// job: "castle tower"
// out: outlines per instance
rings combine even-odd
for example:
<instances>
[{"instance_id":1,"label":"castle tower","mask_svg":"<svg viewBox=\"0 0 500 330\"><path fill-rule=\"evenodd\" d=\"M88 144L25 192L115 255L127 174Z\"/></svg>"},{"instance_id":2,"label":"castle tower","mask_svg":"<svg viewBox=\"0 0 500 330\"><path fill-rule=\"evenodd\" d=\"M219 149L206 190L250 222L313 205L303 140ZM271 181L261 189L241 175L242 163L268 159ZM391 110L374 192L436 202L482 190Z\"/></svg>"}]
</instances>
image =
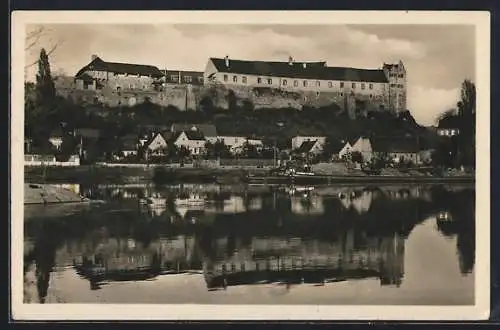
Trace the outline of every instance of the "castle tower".
<instances>
[{"instance_id":1,"label":"castle tower","mask_svg":"<svg viewBox=\"0 0 500 330\"><path fill-rule=\"evenodd\" d=\"M383 70L389 82L388 101L388 105L390 110L398 113L407 110L407 74L403 64L401 60L395 64L390 64L384 63Z\"/></svg>"}]
</instances>

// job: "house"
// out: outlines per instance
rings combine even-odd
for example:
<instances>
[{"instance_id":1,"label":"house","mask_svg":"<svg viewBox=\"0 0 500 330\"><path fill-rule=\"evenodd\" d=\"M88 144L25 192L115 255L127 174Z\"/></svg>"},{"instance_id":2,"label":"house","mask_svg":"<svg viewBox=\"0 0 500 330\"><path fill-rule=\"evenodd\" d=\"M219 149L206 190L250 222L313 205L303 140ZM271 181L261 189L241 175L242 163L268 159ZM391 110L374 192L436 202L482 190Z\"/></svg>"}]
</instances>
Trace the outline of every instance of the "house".
<instances>
[{"instance_id":1,"label":"house","mask_svg":"<svg viewBox=\"0 0 500 330\"><path fill-rule=\"evenodd\" d=\"M321 154L323 150L323 146L320 142L319 140L307 140L302 143L299 147L293 150L293 153L303 156L312 155L317 155Z\"/></svg>"},{"instance_id":2,"label":"house","mask_svg":"<svg viewBox=\"0 0 500 330\"><path fill-rule=\"evenodd\" d=\"M421 164L422 162L421 151L417 139L409 137L397 138L377 138L372 140L373 153L375 157L381 157L386 158L395 163L410 161L414 164Z\"/></svg>"},{"instance_id":3,"label":"house","mask_svg":"<svg viewBox=\"0 0 500 330\"><path fill-rule=\"evenodd\" d=\"M138 154L138 147L139 145L137 136L133 134L129 134L124 136L119 139L119 150L118 150L122 155L123 153L123 157L130 157L137 156ZM120 157L114 157L117 158L122 158Z\"/></svg>"},{"instance_id":4,"label":"house","mask_svg":"<svg viewBox=\"0 0 500 330\"><path fill-rule=\"evenodd\" d=\"M458 116L454 115L452 116L448 116L441 119L438 124L437 133L440 136L451 137L460 134L461 120L462 119Z\"/></svg>"},{"instance_id":5,"label":"house","mask_svg":"<svg viewBox=\"0 0 500 330\"><path fill-rule=\"evenodd\" d=\"M157 132L158 133L154 133L152 137L145 142L143 146L144 150L149 154L147 155L163 155L165 154L165 150L167 147L167 139L161 133ZM142 139L138 142L141 144Z\"/></svg>"},{"instance_id":6,"label":"house","mask_svg":"<svg viewBox=\"0 0 500 330\"><path fill-rule=\"evenodd\" d=\"M177 136L173 139L175 145L179 148L183 147L189 150L192 155L199 155L205 153L205 146L206 140L202 132L196 129L188 130L177 133Z\"/></svg>"},{"instance_id":7,"label":"house","mask_svg":"<svg viewBox=\"0 0 500 330\"><path fill-rule=\"evenodd\" d=\"M65 136L62 130L60 129L56 129L58 130L55 130L50 134L49 141L53 147L54 146L59 151L62 145L64 136Z\"/></svg>"},{"instance_id":8,"label":"house","mask_svg":"<svg viewBox=\"0 0 500 330\"><path fill-rule=\"evenodd\" d=\"M373 157L373 151L372 147L371 140L367 137L360 136L360 137L351 140L350 144L351 144L350 152L352 153L355 152L359 152L362 156L364 161L370 161Z\"/></svg>"},{"instance_id":9,"label":"house","mask_svg":"<svg viewBox=\"0 0 500 330\"><path fill-rule=\"evenodd\" d=\"M105 85L109 88L118 93L124 90L154 90L154 82L164 77L164 73L160 69L155 66L138 64L111 62L105 61L96 55L92 55L90 62L79 70L75 76L75 81L79 89L86 89L91 90L102 89Z\"/></svg>"},{"instance_id":10,"label":"house","mask_svg":"<svg viewBox=\"0 0 500 330\"><path fill-rule=\"evenodd\" d=\"M324 136L296 136L292 138L292 140L291 144L292 150L295 149L299 148L305 141L318 141L322 148L323 147L326 141L326 137Z\"/></svg>"},{"instance_id":11,"label":"house","mask_svg":"<svg viewBox=\"0 0 500 330\"><path fill-rule=\"evenodd\" d=\"M263 148L263 142L261 139L245 137L246 136L219 136L215 137L210 137L206 140L214 144L218 141L223 142L229 149L232 154L238 154L242 152L245 145L247 143L256 147L257 151L261 151Z\"/></svg>"},{"instance_id":12,"label":"house","mask_svg":"<svg viewBox=\"0 0 500 330\"><path fill-rule=\"evenodd\" d=\"M217 130L215 125L209 124L187 124L175 123L171 125L170 130L173 133L179 133L185 131L191 131L196 130L200 131L203 135L204 137L208 139L217 137Z\"/></svg>"},{"instance_id":13,"label":"house","mask_svg":"<svg viewBox=\"0 0 500 330\"><path fill-rule=\"evenodd\" d=\"M332 154L331 160L339 160L347 158L351 152L352 146L348 139L344 139L342 140L335 140L330 143L330 147L329 147Z\"/></svg>"}]
</instances>

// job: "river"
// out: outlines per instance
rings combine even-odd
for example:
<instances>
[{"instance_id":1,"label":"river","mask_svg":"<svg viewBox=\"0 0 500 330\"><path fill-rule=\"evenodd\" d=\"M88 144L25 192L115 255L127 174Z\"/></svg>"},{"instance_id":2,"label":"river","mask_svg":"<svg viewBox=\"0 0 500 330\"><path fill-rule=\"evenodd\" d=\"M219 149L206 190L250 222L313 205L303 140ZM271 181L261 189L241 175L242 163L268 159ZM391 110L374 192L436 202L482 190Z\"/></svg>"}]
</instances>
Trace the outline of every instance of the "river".
<instances>
[{"instance_id":1,"label":"river","mask_svg":"<svg viewBox=\"0 0 500 330\"><path fill-rule=\"evenodd\" d=\"M138 184L134 185L101 186L65 185L86 197L107 201L96 205L25 205L24 234L25 302L41 303L270 304L414 305L474 305L475 224L475 190L473 186L347 186L321 186L311 187L243 185L239 186L199 185L155 186Z\"/></svg>"}]
</instances>

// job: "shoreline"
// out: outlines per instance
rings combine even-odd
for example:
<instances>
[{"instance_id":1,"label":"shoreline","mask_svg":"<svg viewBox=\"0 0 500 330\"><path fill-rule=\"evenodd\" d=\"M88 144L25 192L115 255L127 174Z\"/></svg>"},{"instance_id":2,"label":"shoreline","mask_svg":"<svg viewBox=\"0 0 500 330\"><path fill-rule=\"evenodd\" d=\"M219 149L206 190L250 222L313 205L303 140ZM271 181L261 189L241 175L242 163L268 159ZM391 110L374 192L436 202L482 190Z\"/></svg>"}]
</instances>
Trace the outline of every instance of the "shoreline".
<instances>
[{"instance_id":1,"label":"shoreline","mask_svg":"<svg viewBox=\"0 0 500 330\"><path fill-rule=\"evenodd\" d=\"M112 167L83 165L78 167L65 168L55 167L25 167L24 171L25 177L25 183L38 184L55 184L62 183L85 184L129 184L152 183L161 185L171 183L206 183L229 184L329 184L351 183L370 184L399 183L475 183L475 175L450 175L440 176L418 175L365 175L353 174L341 175L337 174L325 175L319 174L312 176L278 176L268 175L268 168L175 168L166 166L142 167Z\"/></svg>"}]
</instances>

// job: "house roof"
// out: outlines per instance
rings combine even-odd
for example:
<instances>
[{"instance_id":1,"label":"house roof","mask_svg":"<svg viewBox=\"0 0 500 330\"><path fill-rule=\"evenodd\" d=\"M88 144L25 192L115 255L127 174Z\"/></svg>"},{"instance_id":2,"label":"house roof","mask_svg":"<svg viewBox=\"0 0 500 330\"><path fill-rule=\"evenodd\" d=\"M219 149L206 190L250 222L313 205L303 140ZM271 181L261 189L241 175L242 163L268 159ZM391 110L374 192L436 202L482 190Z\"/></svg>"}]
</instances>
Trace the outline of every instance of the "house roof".
<instances>
[{"instance_id":1,"label":"house roof","mask_svg":"<svg viewBox=\"0 0 500 330\"><path fill-rule=\"evenodd\" d=\"M136 135L132 134L128 134L120 138L119 139L119 145L120 145L122 149L133 150L137 149L138 139L138 138Z\"/></svg>"},{"instance_id":2,"label":"house roof","mask_svg":"<svg viewBox=\"0 0 500 330\"><path fill-rule=\"evenodd\" d=\"M179 136L183 133L185 133L188 139L193 141L198 140L205 140L205 137L201 131L198 131L189 130L185 131L177 132L175 135L174 140L177 140Z\"/></svg>"},{"instance_id":3,"label":"house roof","mask_svg":"<svg viewBox=\"0 0 500 330\"><path fill-rule=\"evenodd\" d=\"M332 80L349 81L388 82L383 70L377 69L362 69L343 67L327 67L325 61L317 62L305 62L306 66L304 68L304 62L297 63L266 61L229 60L229 67L226 66L225 59L217 58L210 59L218 71L222 72L243 74L284 77L292 78L307 79Z\"/></svg>"},{"instance_id":4,"label":"house roof","mask_svg":"<svg viewBox=\"0 0 500 330\"><path fill-rule=\"evenodd\" d=\"M309 141L304 141L300 146L300 147L295 150L298 153L309 153L314 146L316 144L317 140L313 140Z\"/></svg>"},{"instance_id":5,"label":"house roof","mask_svg":"<svg viewBox=\"0 0 500 330\"><path fill-rule=\"evenodd\" d=\"M163 133L156 132L158 133L153 134L153 136L147 140L145 144L144 143L144 148L148 148L151 143L159 136L162 137L167 143L167 139Z\"/></svg>"},{"instance_id":6,"label":"house roof","mask_svg":"<svg viewBox=\"0 0 500 330\"><path fill-rule=\"evenodd\" d=\"M56 128L58 129L54 129L51 133L50 136L51 138L64 137L65 134L64 133L61 128Z\"/></svg>"},{"instance_id":7,"label":"house roof","mask_svg":"<svg viewBox=\"0 0 500 330\"><path fill-rule=\"evenodd\" d=\"M460 127L461 122L461 118L460 117L455 115L456 116L447 116L441 119L440 120L438 126L439 129L455 129L459 127Z\"/></svg>"},{"instance_id":8,"label":"house roof","mask_svg":"<svg viewBox=\"0 0 500 330\"><path fill-rule=\"evenodd\" d=\"M209 137L214 137L218 136L216 126L211 124L190 124L174 123L171 127L171 131L176 133L184 131L192 131L193 127L197 129L198 131L202 132L204 136Z\"/></svg>"},{"instance_id":9,"label":"house roof","mask_svg":"<svg viewBox=\"0 0 500 330\"><path fill-rule=\"evenodd\" d=\"M124 149L129 150L133 150L137 149L137 141L133 139L122 139L121 138L120 143L122 150Z\"/></svg>"},{"instance_id":10,"label":"house roof","mask_svg":"<svg viewBox=\"0 0 500 330\"><path fill-rule=\"evenodd\" d=\"M162 72L158 67L149 65L135 64L127 63L109 62L103 61L101 58L97 57L87 65L80 69L76 75L78 78L83 75L85 71L90 70L106 71L121 74L141 75L144 76L161 77L165 75Z\"/></svg>"},{"instance_id":11,"label":"house roof","mask_svg":"<svg viewBox=\"0 0 500 330\"><path fill-rule=\"evenodd\" d=\"M371 140L372 150L376 152L401 153L407 153L416 152L420 151L419 143L418 143L416 138L377 138Z\"/></svg>"},{"instance_id":12,"label":"house roof","mask_svg":"<svg viewBox=\"0 0 500 330\"><path fill-rule=\"evenodd\" d=\"M335 140L329 142L330 146L330 151L334 152L332 153L337 153L341 151L345 146L347 143L352 144L348 141L344 140Z\"/></svg>"}]
</instances>

